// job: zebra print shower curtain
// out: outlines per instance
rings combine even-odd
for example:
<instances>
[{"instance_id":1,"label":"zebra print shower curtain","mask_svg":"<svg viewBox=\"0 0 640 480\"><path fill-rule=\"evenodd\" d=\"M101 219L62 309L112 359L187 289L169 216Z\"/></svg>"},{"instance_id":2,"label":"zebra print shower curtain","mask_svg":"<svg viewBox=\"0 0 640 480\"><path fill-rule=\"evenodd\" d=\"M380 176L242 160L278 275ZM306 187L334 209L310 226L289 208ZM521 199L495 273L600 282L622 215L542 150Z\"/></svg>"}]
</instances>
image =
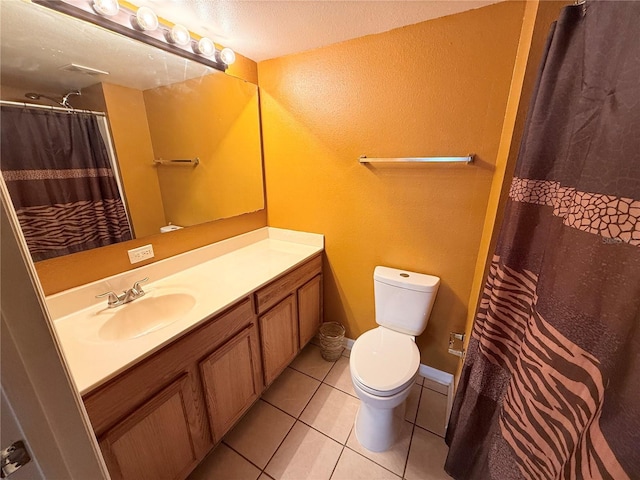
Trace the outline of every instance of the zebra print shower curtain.
<instances>
[{"instance_id":1,"label":"zebra print shower curtain","mask_svg":"<svg viewBox=\"0 0 640 480\"><path fill-rule=\"evenodd\" d=\"M566 6L551 33L530 108L499 239L478 310L446 437L450 448L445 470L456 479L504 480L517 479L640 479L640 2L602 1L587 0L587 4Z\"/></svg>"},{"instance_id":2,"label":"zebra print shower curtain","mask_svg":"<svg viewBox=\"0 0 640 480\"><path fill-rule=\"evenodd\" d=\"M1 138L2 154L0 168L33 260L38 261L132 239L131 230L104 142L95 115L77 112L72 113L1 106Z\"/></svg>"}]
</instances>

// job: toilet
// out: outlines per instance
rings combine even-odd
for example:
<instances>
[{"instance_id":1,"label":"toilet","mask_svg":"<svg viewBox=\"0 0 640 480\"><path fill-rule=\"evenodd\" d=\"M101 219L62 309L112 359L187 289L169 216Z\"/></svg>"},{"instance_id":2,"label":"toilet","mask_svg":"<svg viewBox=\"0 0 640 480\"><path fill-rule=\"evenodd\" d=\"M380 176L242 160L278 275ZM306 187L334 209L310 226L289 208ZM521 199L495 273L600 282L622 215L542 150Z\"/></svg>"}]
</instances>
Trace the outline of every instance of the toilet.
<instances>
[{"instance_id":1,"label":"toilet","mask_svg":"<svg viewBox=\"0 0 640 480\"><path fill-rule=\"evenodd\" d=\"M363 334L354 342L350 355L350 372L355 391L361 401L355 423L355 434L361 445L370 451L379 452L389 449L397 440L404 423L405 402L417 377L420 363L420 354L414 339L425 330L440 282L439 277L381 266L377 266L374 271L375 316L378 327Z\"/></svg>"}]
</instances>

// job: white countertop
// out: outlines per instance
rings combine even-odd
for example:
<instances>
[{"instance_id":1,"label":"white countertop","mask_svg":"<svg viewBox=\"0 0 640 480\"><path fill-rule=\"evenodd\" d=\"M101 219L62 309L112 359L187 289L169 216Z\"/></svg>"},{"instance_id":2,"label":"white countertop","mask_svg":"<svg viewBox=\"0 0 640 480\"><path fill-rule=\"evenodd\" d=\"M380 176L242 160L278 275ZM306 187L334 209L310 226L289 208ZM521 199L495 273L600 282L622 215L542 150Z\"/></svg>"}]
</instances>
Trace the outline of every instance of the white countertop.
<instances>
[{"instance_id":1,"label":"white countertop","mask_svg":"<svg viewBox=\"0 0 640 480\"><path fill-rule=\"evenodd\" d=\"M210 317L222 311L280 275L302 263L323 250L323 235L265 228L146 266L139 269L47 297L47 305L54 321L55 331L77 387L81 394L85 394L189 331ZM178 320L157 330L138 337L125 340L103 340L97 333L113 314L135 302L111 309L107 308L106 299L96 300L94 294L110 290L120 291L124 288L130 288L134 281L149 275L150 281L143 285L146 295L151 297L167 290L186 292L197 299L195 305Z\"/></svg>"}]
</instances>

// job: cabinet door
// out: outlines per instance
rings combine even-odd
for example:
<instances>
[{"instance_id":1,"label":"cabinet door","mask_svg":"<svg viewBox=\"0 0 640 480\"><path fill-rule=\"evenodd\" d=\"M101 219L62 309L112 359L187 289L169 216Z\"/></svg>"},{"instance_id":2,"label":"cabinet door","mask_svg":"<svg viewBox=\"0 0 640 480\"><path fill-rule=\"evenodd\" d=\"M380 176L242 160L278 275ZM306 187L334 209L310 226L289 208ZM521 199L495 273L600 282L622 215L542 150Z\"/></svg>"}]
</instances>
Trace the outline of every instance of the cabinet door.
<instances>
[{"instance_id":1,"label":"cabinet door","mask_svg":"<svg viewBox=\"0 0 640 480\"><path fill-rule=\"evenodd\" d=\"M298 334L295 295L290 295L283 300L259 318L260 334L262 350L265 385L269 385L284 369L291 362L298 352Z\"/></svg>"},{"instance_id":2,"label":"cabinet door","mask_svg":"<svg viewBox=\"0 0 640 480\"><path fill-rule=\"evenodd\" d=\"M99 441L110 474L113 479L133 480L182 479L186 477L198 461L189 429L189 420L186 414L191 394L190 388L192 384L189 375L185 373L104 434Z\"/></svg>"},{"instance_id":3,"label":"cabinet door","mask_svg":"<svg viewBox=\"0 0 640 480\"><path fill-rule=\"evenodd\" d=\"M297 293L298 309L299 331L299 345L301 349L310 341L317 332L322 320L322 276L318 275L299 288Z\"/></svg>"},{"instance_id":4,"label":"cabinet door","mask_svg":"<svg viewBox=\"0 0 640 480\"><path fill-rule=\"evenodd\" d=\"M261 392L260 363L258 349L258 343L256 327L252 324L200 363L200 369L206 397L210 421L215 441L219 441L222 437L259 396Z\"/></svg>"}]
</instances>

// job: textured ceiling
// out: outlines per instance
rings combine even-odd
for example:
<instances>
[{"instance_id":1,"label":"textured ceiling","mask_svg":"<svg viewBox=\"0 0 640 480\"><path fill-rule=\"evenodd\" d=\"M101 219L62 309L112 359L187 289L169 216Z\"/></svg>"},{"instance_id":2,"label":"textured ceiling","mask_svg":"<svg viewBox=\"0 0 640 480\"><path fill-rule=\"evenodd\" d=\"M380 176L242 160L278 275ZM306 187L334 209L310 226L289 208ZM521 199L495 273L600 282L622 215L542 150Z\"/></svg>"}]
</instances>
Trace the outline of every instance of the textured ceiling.
<instances>
[{"instance_id":1,"label":"textured ceiling","mask_svg":"<svg viewBox=\"0 0 640 480\"><path fill-rule=\"evenodd\" d=\"M61 93L74 89L83 89L101 80L142 90L176 82L210 73L212 69L179 57L23 0L0 0L0 56L3 85L44 93ZM220 44L256 61L304 51L462 11L481 7L497 1L309 1L133 0L134 4L151 6L159 16L176 23L181 23L195 33L208 36ZM71 63L106 71L110 75L91 75L63 70Z\"/></svg>"},{"instance_id":2,"label":"textured ceiling","mask_svg":"<svg viewBox=\"0 0 640 480\"><path fill-rule=\"evenodd\" d=\"M476 1L472 0L416 1L410 0L390 1L322 1L300 0L296 1L194 0L131 0L132 4L149 6L160 16L175 23L181 23L195 33L212 38L215 42L229 47L256 62L289 54L296 53L371 34L377 33L439 17L477 8L502 1L498 0Z\"/></svg>"}]
</instances>

